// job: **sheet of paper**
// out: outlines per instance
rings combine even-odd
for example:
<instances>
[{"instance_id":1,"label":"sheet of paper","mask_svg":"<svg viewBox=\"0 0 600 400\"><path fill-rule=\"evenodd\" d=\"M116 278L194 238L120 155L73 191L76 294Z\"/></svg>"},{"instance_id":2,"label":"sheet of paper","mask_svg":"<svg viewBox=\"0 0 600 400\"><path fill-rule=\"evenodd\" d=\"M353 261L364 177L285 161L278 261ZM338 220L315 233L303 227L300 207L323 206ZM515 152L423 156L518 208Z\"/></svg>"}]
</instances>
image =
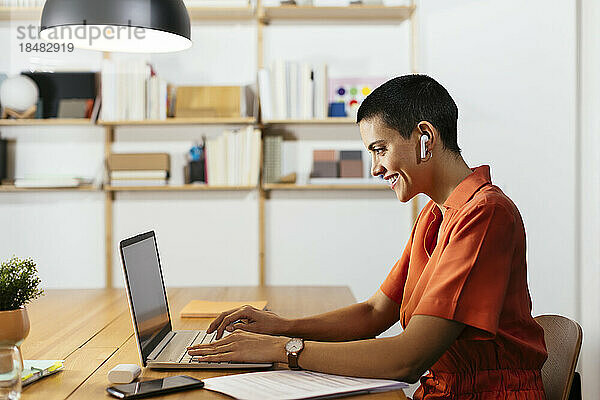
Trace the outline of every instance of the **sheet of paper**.
<instances>
[{"instance_id":1,"label":"sheet of paper","mask_svg":"<svg viewBox=\"0 0 600 400\"><path fill-rule=\"evenodd\" d=\"M390 380L358 378L326 374L308 371L297 371L284 370L278 371L256 372L203 379L206 389L220 392L241 400L287 400L302 399L354 392L363 392L391 390L396 390L408 387L406 383Z\"/></svg>"}]
</instances>

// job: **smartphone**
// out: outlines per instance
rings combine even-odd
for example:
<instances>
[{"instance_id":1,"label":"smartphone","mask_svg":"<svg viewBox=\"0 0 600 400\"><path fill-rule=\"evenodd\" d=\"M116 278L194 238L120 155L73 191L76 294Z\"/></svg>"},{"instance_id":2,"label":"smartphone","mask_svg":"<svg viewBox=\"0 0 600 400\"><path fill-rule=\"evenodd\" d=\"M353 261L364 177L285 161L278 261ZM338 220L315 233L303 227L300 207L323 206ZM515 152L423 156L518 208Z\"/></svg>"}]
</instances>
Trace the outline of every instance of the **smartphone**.
<instances>
[{"instance_id":1,"label":"smartphone","mask_svg":"<svg viewBox=\"0 0 600 400\"><path fill-rule=\"evenodd\" d=\"M188 376L181 375L152 380L112 386L106 389L109 394L120 399L135 399L180 391L197 388L203 388L204 382Z\"/></svg>"}]
</instances>

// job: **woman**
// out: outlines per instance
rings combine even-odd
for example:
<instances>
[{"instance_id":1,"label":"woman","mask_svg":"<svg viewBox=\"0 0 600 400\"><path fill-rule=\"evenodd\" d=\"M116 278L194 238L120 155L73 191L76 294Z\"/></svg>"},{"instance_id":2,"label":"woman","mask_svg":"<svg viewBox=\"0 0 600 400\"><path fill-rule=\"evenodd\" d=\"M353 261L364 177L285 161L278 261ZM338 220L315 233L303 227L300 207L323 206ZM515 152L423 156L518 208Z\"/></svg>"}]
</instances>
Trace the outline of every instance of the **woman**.
<instances>
[{"instance_id":1,"label":"woman","mask_svg":"<svg viewBox=\"0 0 600 400\"><path fill-rule=\"evenodd\" d=\"M531 317L531 302L527 282L524 226L516 205L497 187L492 185L488 165L470 170L461 156L457 141L457 106L445 89L432 78L422 75L409 75L390 80L367 97L359 109L357 120L363 142L372 155L372 174L386 179L400 201L407 202L420 192L432 199L420 213L403 254L377 292L367 301L321 315L293 320L284 319L272 313L247 307L223 313L209 327L210 332L217 330L220 338L224 330L236 332L212 344L190 348L189 354L202 356L207 361L287 362L293 367L329 373L415 382L421 378L421 386L414 395L414 399L545 399L540 370L547 356L542 329ZM374 339L398 320L405 330L395 337Z\"/></svg>"}]
</instances>

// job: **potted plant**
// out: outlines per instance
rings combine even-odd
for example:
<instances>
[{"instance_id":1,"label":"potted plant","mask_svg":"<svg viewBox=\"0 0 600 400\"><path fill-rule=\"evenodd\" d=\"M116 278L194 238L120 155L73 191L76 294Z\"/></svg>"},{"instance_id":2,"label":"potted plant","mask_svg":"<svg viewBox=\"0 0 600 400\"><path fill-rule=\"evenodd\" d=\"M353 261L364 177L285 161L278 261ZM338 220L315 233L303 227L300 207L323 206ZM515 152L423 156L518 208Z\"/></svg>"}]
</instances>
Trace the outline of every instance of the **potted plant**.
<instances>
[{"instance_id":1,"label":"potted plant","mask_svg":"<svg viewBox=\"0 0 600 400\"><path fill-rule=\"evenodd\" d=\"M0 345L11 345L20 346L29 333L30 325L25 305L43 294L43 291L39 287L41 281L37 275L36 265L31 258L22 260L14 256L9 261L3 262L0 266Z\"/></svg>"}]
</instances>

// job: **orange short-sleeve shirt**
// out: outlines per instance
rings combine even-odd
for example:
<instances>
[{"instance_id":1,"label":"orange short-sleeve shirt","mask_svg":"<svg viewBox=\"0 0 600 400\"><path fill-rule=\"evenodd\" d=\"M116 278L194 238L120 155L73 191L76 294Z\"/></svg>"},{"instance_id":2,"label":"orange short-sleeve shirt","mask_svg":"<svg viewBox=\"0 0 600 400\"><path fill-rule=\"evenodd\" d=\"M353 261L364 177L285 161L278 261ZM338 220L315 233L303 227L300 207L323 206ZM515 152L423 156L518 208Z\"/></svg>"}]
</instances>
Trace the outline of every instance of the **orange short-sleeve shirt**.
<instances>
[{"instance_id":1,"label":"orange short-sleeve shirt","mask_svg":"<svg viewBox=\"0 0 600 400\"><path fill-rule=\"evenodd\" d=\"M404 252L382 285L381 290L391 299L400 305L400 322L405 328L413 315L430 315L460 322L467 325L461 335L421 380L421 385L413 399L545 399L540 371L547 357L542 328L531 317L531 301L527 281L525 232L521 216L513 202L497 187L492 185L488 165L477 168L455 188L444 204L446 210L443 216L437 205L431 201L425 206L416 222Z\"/></svg>"}]
</instances>

